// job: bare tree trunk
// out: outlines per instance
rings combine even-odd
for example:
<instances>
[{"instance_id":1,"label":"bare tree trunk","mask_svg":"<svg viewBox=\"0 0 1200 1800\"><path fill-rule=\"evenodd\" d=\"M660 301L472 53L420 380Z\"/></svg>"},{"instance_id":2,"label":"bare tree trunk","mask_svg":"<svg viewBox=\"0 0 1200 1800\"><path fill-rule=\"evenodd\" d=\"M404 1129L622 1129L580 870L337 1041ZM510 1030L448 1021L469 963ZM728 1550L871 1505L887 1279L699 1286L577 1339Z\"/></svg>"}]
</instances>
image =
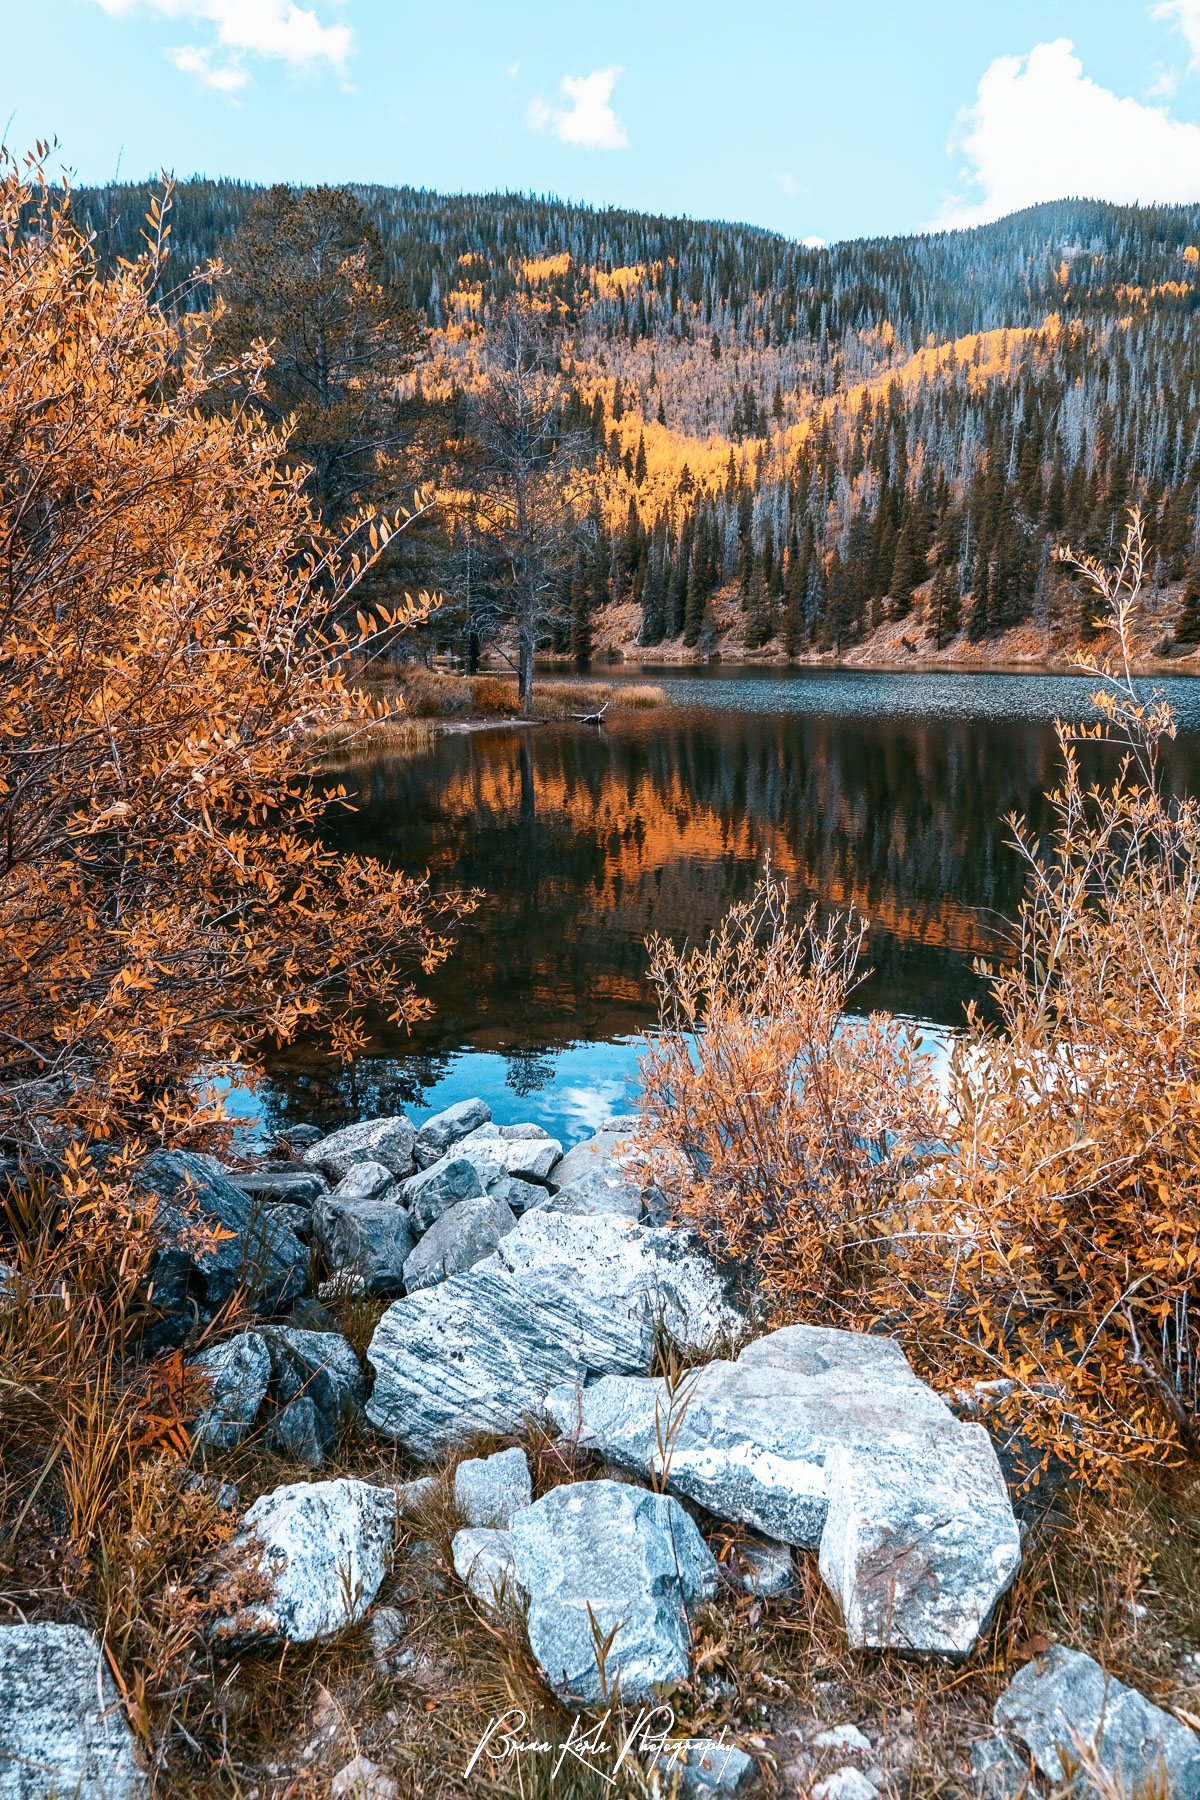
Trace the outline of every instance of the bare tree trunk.
<instances>
[{"instance_id":1,"label":"bare tree trunk","mask_svg":"<svg viewBox=\"0 0 1200 1800\"><path fill-rule=\"evenodd\" d=\"M520 629L519 642L519 692L523 708L523 717L532 718L532 710L534 675L534 636L531 621L523 621Z\"/></svg>"}]
</instances>

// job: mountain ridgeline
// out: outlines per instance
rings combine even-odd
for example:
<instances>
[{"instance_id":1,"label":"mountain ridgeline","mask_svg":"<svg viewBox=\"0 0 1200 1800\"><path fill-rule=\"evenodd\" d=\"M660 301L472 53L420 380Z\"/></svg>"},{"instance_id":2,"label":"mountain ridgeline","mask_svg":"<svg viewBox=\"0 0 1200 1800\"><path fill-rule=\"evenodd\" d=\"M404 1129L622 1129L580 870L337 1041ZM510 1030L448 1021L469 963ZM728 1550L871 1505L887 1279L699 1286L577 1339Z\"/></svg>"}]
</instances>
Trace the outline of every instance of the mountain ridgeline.
<instances>
[{"instance_id":1,"label":"mountain ridgeline","mask_svg":"<svg viewBox=\"0 0 1200 1800\"><path fill-rule=\"evenodd\" d=\"M996 643L1028 625L1073 646L1093 631L1089 593L1053 560L1057 546L1109 554L1132 502L1145 512L1152 605L1163 611L1163 651L1200 642L1200 343L1194 323L1200 281L1200 206L1138 208L1075 200L1046 204L972 230L810 247L749 226L670 219L515 195L455 196L364 186L342 192L384 303L414 319L416 347L400 375L389 361L385 414L373 425L375 452L355 463L356 498L420 477L462 498L485 460L472 447L474 400L486 376L495 322L513 295L532 306L555 344L557 435L571 450L572 535L558 539L558 570L538 625L538 646L586 659L598 648L650 649L673 640L692 653L834 654L884 635L910 649ZM478 536L473 559L463 509L450 505L397 553L391 580L435 584L447 595L434 636L468 655L504 611L504 564ZM197 179L177 186L172 209L175 271L236 252L238 240L286 192ZM150 189L130 185L75 192L71 203L105 263L137 254ZM276 335L265 300L260 335Z\"/></svg>"}]
</instances>

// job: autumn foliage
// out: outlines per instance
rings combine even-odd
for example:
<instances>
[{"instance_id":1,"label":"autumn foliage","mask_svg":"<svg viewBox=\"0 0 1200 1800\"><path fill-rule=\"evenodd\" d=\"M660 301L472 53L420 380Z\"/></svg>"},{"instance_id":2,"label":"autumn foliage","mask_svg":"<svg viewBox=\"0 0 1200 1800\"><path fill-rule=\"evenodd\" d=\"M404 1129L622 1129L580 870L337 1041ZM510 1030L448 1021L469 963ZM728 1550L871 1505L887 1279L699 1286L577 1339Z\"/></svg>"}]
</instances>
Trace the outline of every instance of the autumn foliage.
<instances>
[{"instance_id":1,"label":"autumn foliage","mask_svg":"<svg viewBox=\"0 0 1200 1800\"><path fill-rule=\"evenodd\" d=\"M1200 803L1171 793L1159 769L1158 747L1175 729L1168 705L1139 695L1133 675L1144 564L1140 519L1134 515L1117 567L1075 564L1111 612L1113 656L1087 665L1098 681L1096 725L1058 728L1064 777L1049 798L1053 827L1043 840L1011 821L1028 879L1009 964L990 975L989 1023L974 1008L954 1046L943 1092L909 1032L888 1018L847 1018L863 928L788 921L785 891L768 876L752 903L737 907L707 944L690 951L652 945L661 1021L643 1066L652 1145L679 1207L715 1248L743 1262L768 1313L894 1331L933 1380L995 1410L999 1427L1021 1433L1033 1474L1053 1456L1092 1478L1119 1462L1196 1456L1200 1443ZM1116 755L1116 771L1089 782L1084 762Z\"/></svg>"},{"instance_id":2,"label":"autumn foliage","mask_svg":"<svg viewBox=\"0 0 1200 1800\"><path fill-rule=\"evenodd\" d=\"M409 978L446 957L455 903L434 904L424 881L325 847L318 830L330 796L311 782L311 744L370 712L344 676L355 585L400 520L351 518L348 537L331 538L304 497L305 468L288 466L286 430L266 426L254 402L268 357L261 345L225 367L209 356L209 323L181 291L169 311L150 298L162 284L168 217L155 208L143 257L103 279L62 194L8 162L0 180L0 864L0 1134L22 1146L135 1132L179 1141L212 1119L204 1084L269 1038L320 1027L341 1052L360 1042L364 1007L409 1020L424 1008ZM353 642L420 617L428 606L412 601L384 620L360 615Z\"/></svg>"},{"instance_id":3,"label":"autumn foliage","mask_svg":"<svg viewBox=\"0 0 1200 1800\"><path fill-rule=\"evenodd\" d=\"M811 911L799 922L790 918L787 888L768 872L751 900L734 907L705 944L687 950L657 938L651 943L651 974L659 995L659 1022L642 1063L643 1106L658 1169L676 1194L681 1215L696 1225L715 1252L747 1267L769 1309L790 1310L801 1296L817 1318L856 1324L862 1258L909 1153L937 1135L938 1098L929 1060L912 1029L882 1015L851 1021L845 1011L856 986L865 927L842 917L822 929Z\"/></svg>"},{"instance_id":4,"label":"autumn foliage","mask_svg":"<svg viewBox=\"0 0 1200 1800\"><path fill-rule=\"evenodd\" d=\"M1002 1416L1047 1456L1053 1451L1093 1474L1115 1459L1159 1461L1200 1451L1200 1061L1200 804L1172 794L1159 769L1158 747L1176 728L1165 701L1140 695L1129 671L1136 653L1144 564L1141 522L1135 513L1115 568L1087 559L1077 565L1109 609L1115 648L1108 661L1088 665L1099 681L1094 727L1058 727L1064 777L1051 796L1052 831L1040 842L1021 821L1013 821L1015 842L1027 866L1027 892L1017 925L1015 962L991 979L996 1025L974 1019L952 1058L949 1098L955 1124L950 1150L912 1191L901 1302L921 1323L927 1354L949 1377L1000 1382ZM1094 782L1084 776L1084 758L1116 757L1116 771Z\"/></svg>"}]
</instances>

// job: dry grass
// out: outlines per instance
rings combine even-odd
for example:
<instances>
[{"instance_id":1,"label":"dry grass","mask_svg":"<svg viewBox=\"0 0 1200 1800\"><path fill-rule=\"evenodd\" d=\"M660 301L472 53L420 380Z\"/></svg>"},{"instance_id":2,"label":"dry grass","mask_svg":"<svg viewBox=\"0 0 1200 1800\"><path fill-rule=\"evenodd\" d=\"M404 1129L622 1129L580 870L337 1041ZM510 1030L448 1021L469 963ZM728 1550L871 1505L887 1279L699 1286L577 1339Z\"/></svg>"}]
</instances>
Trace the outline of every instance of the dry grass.
<instances>
[{"instance_id":1,"label":"dry grass","mask_svg":"<svg viewBox=\"0 0 1200 1800\"><path fill-rule=\"evenodd\" d=\"M464 676L410 665L388 680L376 676L372 691L382 692L412 720L498 719L520 717L521 709L515 677L499 674ZM667 704L667 695L661 687L630 683L602 683L579 680L555 679L534 682L533 717L543 720L559 720L596 712L605 706L611 711L653 709Z\"/></svg>"}]
</instances>

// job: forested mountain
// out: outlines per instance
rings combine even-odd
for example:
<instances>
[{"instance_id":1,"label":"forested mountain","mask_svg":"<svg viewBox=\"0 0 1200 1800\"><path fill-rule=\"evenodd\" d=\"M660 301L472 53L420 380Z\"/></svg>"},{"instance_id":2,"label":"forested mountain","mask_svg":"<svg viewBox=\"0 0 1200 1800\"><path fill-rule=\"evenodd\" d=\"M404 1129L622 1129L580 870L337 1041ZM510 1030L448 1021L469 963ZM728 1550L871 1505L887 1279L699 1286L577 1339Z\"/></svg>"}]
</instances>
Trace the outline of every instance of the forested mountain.
<instances>
[{"instance_id":1,"label":"forested mountain","mask_svg":"<svg viewBox=\"0 0 1200 1800\"><path fill-rule=\"evenodd\" d=\"M354 188L349 206L383 302L419 326L420 348L387 371L387 417L374 424L391 480L431 476L447 496L438 525L407 547L398 580L429 579L449 595L438 631L448 644L503 616L503 562L477 526L484 457L473 442L477 395L487 382L496 321L515 298L538 318L555 353L555 428L577 533L557 540L557 572L538 622L538 644L588 657L593 640L809 653L845 650L887 626L901 626L903 645L941 648L957 638L984 644L1028 621L1075 639L1091 630L1087 594L1064 581L1051 555L1060 542L1104 552L1132 500L1147 513L1152 579L1160 593L1190 577L1181 617L1173 596L1163 612L1180 643L1200 640L1200 569L1195 554L1200 461L1200 354L1196 329L1200 206L1143 209L1077 201L1050 203L973 230L811 248L749 226L670 219L511 195L445 197L412 189ZM239 232L257 230L256 258L273 239L262 223L285 198L227 180L179 184L172 209L176 273L219 253L236 263ZM122 185L73 195L75 215L94 232L101 258L136 255L147 189ZM278 337L269 301L262 301L261 335Z\"/></svg>"}]
</instances>

